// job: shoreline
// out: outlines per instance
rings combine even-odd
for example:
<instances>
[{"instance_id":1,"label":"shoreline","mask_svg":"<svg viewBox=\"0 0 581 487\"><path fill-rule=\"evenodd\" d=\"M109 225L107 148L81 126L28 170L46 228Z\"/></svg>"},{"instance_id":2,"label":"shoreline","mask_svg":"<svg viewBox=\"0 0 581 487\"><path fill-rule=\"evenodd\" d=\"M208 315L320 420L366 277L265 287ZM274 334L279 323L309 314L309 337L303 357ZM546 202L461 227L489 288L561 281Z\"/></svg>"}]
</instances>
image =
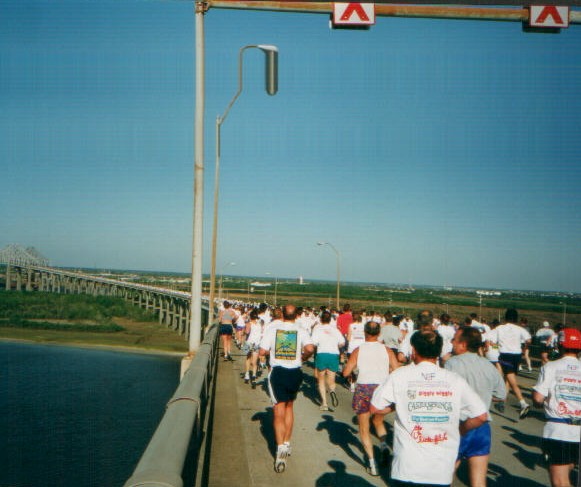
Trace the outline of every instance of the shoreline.
<instances>
[{"instance_id":1,"label":"shoreline","mask_svg":"<svg viewBox=\"0 0 581 487\"><path fill-rule=\"evenodd\" d=\"M19 343L40 345L53 346L59 346L92 350L115 351L126 353L132 353L148 355L179 357L183 357L187 356L187 352L174 352L155 349L147 349L134 347L110 345L90 344L79 342L50 342L33 340L29 340L21 338L14 338L0 337L0 343Z\"/></svg>"}]
</instances>

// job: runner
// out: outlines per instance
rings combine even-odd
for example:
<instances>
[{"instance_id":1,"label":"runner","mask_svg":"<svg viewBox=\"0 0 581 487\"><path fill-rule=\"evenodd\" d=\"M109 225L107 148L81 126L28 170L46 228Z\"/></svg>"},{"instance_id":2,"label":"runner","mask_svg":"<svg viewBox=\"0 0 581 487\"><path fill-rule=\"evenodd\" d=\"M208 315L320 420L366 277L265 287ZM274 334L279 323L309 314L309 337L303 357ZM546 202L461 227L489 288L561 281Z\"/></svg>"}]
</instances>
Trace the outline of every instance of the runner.
<instances>
[{"instance_id":1,"label":"runner","mask_svg":"<svg viewBox=\"0 0 581 487\"><path fill-rule=\"evenodd\" d=\"M345 344L345 339L338 329L330 325L331 319L331 313L325 310L320 317L321 324L317 325L313 330L312 337L312 341L316 349L315 367L317 374L318 388L321 400L320 411L329 411L326 396L328 390L333 408L338 407L338 399L335 390L335 376L339 369L339 360L340 348Z\"/></svg>"},{"instance_id":2,"label":"runner","mask_svg":"<svg viewBox=\"0 0 581 487\"><path fill-rule=\"evenodd\" d=\"M236 313L231 308L231 303L227 301L223 301L223 309L220 310L218 318L219 328L219 333L221 337L224 352L224 361L232 361L231 350L232 345L233 325L236 318Z\"/></svg>"},{"instance_id":3,"label":"runner","mask_svg":"<svg viewBox=\"0 0 581 487\"><path fill-rule=\"evenodd\" d=\"M542 326L535 334L535 339L537 339L541 348L541 365L545 365L549 360L550 355L553 349L553 344L556 333L552 330L548 321L544 321Z\"/></svg>"},{"instance_id":4,"label":"runner","mask_svg":"<svg viewBox=\"0 0 581 487\"><path fill-rule=\"evenodd\" d=\"M295 324L296 312L295 306L288 304L282 308L283 321L278 320L272 321L265 331L260 345L259 356L269 355L272 369L268 377L268 387L270 396L274 406L273 424L277 449L274 470L281 474L286 469L286 460L291 451L290 443L294 420L293 406L303 379L303 374L301 368L302 362L312 355L314 350L310 336Z\"/></svg>"},{"instance_id":5,"label":"runner","mask_svg":"<svg viewBox=\"0 0 581 487\"><path fill-rule=\"evenodd\" d=\"M357 416L361 441L367 457L367 469L371 476L379 475L374 456L370 430L370 400L376 388L387 379L389 372L398 366L397 360L393 351L378 341L381 326L377 323L370 320L364 327L364 342L357 347L350 356L343 372L344 377L349 377L357 366L359 371L355 388L352 405L353 409ZM372 419L377 435L381 442L380 447L383 458L387 457L388 447L386 441L387 434L383 420L385 415L375 414Z\"/></svg>"},{"instance_id":6,"label":"runner","mask_svg":"<svg viewBox=\"0 0 581 487\"><path fill-rule=\"evenodd\" d=\"M245 371L244 380L247 385L250 381L253 390L256 386L256 382L258 365L258 353L263 331L263 324L258 318L258 314L257 310L252 310L249 315L249 320L246 326L245 332L247 337L243 349L246 352L247 356L245 364Z\"/></svg>"},{"instance_id":7,"label":"runner","mask_svg":"<svg viewBox=\"0 0 581 487\"><path fill-rule=\"evenodd\" d=\"M509 386L513 391L520 403L519 419L525 418L530 409L530 405L525 401L520 388L516 380L516 376L522 356L522 342L530 342L531 337L525 329L515 324L518 319L518 311L515 309L507 309L505 315L505 324L500 325L490 332L490 340L498 345L500 354L499 360L507 385L507 391Z\"/></svg>"},{"instance_id":8,"label":"runner","mask_svg":"<svg viewBox=\"0 0 581 487\"><path fill-rule=\"evenodd\" d=\"M347 337L347 356L349 357L359 345L365 341L364 325L362 315L360 312L353 312L353 322L349 326ZM350 391L355 392L355 373L349 375L342 374L347 378L347 381L350 385Z\"/></svg>"},{"instance_id":9,"label":"runner","mask_svg":"<svg viewBox=\"0 0 581 487\"><path fill-rule=\"evenodd\" d=\"M535 405L544 408L546 422L543 431L543 453L548 461L550 479L552 487L571 487L570 475L579 458L579 448L581 428L581 363L578 358L578 354L581 349L581 331L570 328L565 328L559 333L558 342L562 355L560 359L546 364L542 367L538 379L533 391L533 400Z\"/></svg>"},{"instance_id":10,"label":"runner","mask_svg":"<svg viewBox=\"0 0 581 487\"><path fill-rule=\"evenodd\" d=\"M506 396L506 388L501 375L488 359L481 357L478 353L482 345L482 334L474 327L464 327L456 331L453 341L453 348L454 356L447 360L444 367L463 377L490 410L491 401L503 403ZM489 413L487 422L463 435L461 439L456 469L463 459L467 459L471 487L486 487L486 478L491 445L491 417Z\"/></svg>"},{"instance_id":11,"label":"runner","mask_svg":"<svg viewBox=\"0 0 581 487\"><path fill-rule=\"evenodd\" d=\"M480 426L487 420L487 409L480 398L461 376L436 365L442 349L442 338L434 331L428 330L415 332L411 339L413 364L396 369L381 386L376 389L371 402L371 413L388 413L395 410L393 459L389 487L438 485L449 486L452 482L461 434Z\"/></svg>"}]
</instances>

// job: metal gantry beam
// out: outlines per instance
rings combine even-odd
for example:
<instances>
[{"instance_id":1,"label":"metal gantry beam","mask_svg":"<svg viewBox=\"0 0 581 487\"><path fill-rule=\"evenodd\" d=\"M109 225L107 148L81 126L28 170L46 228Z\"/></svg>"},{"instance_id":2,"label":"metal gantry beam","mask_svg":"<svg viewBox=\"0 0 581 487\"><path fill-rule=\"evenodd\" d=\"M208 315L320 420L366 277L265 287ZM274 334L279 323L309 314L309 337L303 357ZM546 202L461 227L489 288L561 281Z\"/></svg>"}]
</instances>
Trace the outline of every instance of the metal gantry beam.
<instances>
[{"instance_id":1,"label":"metal gantry beam","mask_svg":"<svg viewBox=\"0 0 581 487\"><path fill-rule=\"evenodd\" d=\"M400 5L382 4L376 2L375 9L376 16L383 17L396 17L446 19L529 22L529 9L521 7L509 7L505 8L493 7L479 7L444 5ZM251 1L229 0L209 0L206 8L237 9L304 13L332 14L333 10L333 2L283 1L255 0ZM570 23L581 23L581 11L570 10Z\"/></svg>"}]
</instances>

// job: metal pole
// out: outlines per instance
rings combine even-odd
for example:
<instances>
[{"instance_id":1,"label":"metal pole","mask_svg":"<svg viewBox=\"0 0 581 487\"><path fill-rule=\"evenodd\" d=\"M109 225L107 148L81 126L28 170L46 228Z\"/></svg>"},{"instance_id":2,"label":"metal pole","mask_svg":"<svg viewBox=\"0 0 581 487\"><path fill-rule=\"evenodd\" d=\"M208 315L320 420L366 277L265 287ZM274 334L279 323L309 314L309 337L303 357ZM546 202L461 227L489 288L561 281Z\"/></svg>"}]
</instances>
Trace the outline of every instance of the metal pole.
<instances>
[{"instance_id":1,"label":"metal pole","mask_svg":"<svg viewBox=\"0 0 581 487\"><path fill-rule=\"evenodd\" d=\"M209 296L210 311L209 312L209 324L212 324L214 319L214 307L215 289L217 246L218 207L219 195L219 182L220 160L220 132L222 120L218 115L216 121L216 150L214 195L213 210L213 221L211 257L210 287Z\"/></svg>"},{"instance_id":2,"label":"metal pole","mask_svg":"<svg viewBox=\"0 0 581 487\"><path fill-rule=\"evenodd\" d=\"M395 17L474 20L527 22L529 18L529 9L520 7L504 8L443 5L391 5L387 2L375 2L375 16L380 17ZM252 1L230 0L208 0L209 8L239 9L252 10L263 10L285 12L324 14L329 14L333 12L333 2L282 1L256 0ZM581 11L571 10L569 20L571 24L581 23Z\"/></svg>"},{"instance_id":3,"label":"metal pole","mask_svg":"<svg viewBox=\"0 0 581 487\"><path fill-rule=\"evenodd\" d=\"M262 50L267 56L266 66L268 74L266 80L266 86L267 92L271 95L275 94L278 81L278 73L276 64L268 54L269 51L276 51L275 46L265 45L247 45L239 49L238 76L238 87L237 91L229 103L223 115L216 118L216 146L214 191L213 212L213 219L211 257L210 286L209 297L210 305L209 324L212 324L214 317L214 303L215 293L216 271L218 227L218 217L220 176L221 126L225 121L232 107L240 95L243 89L243 55L246 50L252 48L257 48ZM222 301L221 283L220 285L219 301ZM277 59L277 52L275 56Z\"/></svg>"},{"instance_id":4,"label":"metal pole","mask_svg":"<svg viewBox=\"0 0 581 487\"><path fill-rule=\"evenodd\" d=\"M197 0L195 4L195 115L194 140L194 192L192 262L191 307L189 333L189 356L197 351L201 343L202 315L202 262L203 240L203 194L204 172L204 121L205 99L205 74L204 70L205 64L204 35L204 2Z\"/></svg>"}]
</instances>

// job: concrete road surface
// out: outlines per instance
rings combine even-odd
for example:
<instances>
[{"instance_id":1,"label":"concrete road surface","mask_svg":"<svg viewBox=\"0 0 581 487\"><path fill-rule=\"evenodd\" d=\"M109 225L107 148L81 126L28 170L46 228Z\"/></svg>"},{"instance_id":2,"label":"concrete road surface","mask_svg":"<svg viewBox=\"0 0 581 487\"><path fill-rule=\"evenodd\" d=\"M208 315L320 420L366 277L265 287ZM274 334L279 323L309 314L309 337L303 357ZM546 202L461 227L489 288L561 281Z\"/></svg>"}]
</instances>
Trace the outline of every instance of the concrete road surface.
<instances>
[{"instance_id":1,"label":"concrete road surface","mask_svg":"<svg viewBox=\"0 0 581 487\"><path fill-rule=\"evenodd\" d=\"M351 405L352 394L342 385L337 386L339 405L334 412L320 412L314 379L312 361L304 365L305 380L295 406L295 424L292 442L292 453L284 473L276 474L273 468L274 440L272 424L272 409L265 387L265 375L261 377L255 390L243 382L241 374L244 370L244 356L234 354L235 362L225 362L220 358L216 396L216 407L211 455L209 486L214 487L230 487L341 486L356 487L389 485L389 465L381 466L379 477L373 477L366 473L363 463L363 454ZM549 485L548 473L542 461L540 446L543 423L542 410L531 409L528 418L518 420L518 400L511 394L504 414L493 413L493 446L488 472L488 485L499 487L543 487ZM536 382L537 370L530 374L522 373L518 378L526 398L531 402L531 388ZM468 485L466 469L461 467L453 485L458 487ZM385 420L391 425L394 419L390 414Z\"/></svg>"}]
</instances>

